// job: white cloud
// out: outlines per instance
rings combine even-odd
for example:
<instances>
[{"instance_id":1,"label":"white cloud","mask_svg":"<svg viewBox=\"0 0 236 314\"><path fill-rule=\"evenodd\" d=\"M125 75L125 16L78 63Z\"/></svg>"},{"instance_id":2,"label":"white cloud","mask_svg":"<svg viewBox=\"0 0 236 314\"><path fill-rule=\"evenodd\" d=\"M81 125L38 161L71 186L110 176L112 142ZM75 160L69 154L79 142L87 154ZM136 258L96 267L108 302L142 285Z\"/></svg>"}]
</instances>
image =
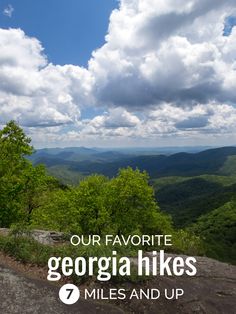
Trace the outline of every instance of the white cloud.
<instances>
[{"instance_id":1,"label":"white cloud","mask_svg":"<svg viewBox=\"0 0 236 314\"><path fill-rule=\"evenodd\" d=\"M3 11L3 14L8 17L11 18L14 11L14 9L12 5L10 4L6 7L5 8Z\"/></svg>"},{"instance_id":2,"label":"white cloud","mask_svg":"<svg viewBox=\"0 0 236 314\"><path fill-rule=\"evenodd\" d=\"M87 69L73 65L58 66L48 63L41 44L37 39L27 37L23 31L18 29L0 30L0 124L12 118L29 127L36 127L43 132L43 127L61 126L57 133L46 131L53 141L74 141L82 141L90 139L130 139L153 139L169 136L175 138L190 138L196 136L205 140L205 134L235 134L236 74L236 26L229 36L223 36L225 18L236 13L235 1L208 0L204 1L194 0L121 0L119 9L112 12L105 44L93 53ZM83 119L81 112L90 105L104 109L103 113L90 119ZM71 124L70 130L66 129Z\"/></svg>"},{"instance_id":3,"label":"white cloud","mask_svg":"<svg viewBox=\"0 0 236 314\"><path fill-rule=\"evenodd\" d=\"M141 122L139 118L135 115L130 113L126 110L122 108L115 108L113 109L109 109L109 112L106 112L102 115L97 116L90 120L83 120L81 124L81 130L80 135L85 136L89 135L94 136L98 135L99 136L124 136L122 137L128 136L128 134L133 132L131 130L136 128Z\"/></svg>"},{"instance_id":4,"label":"white cloud","mask_svg":"<svg viewBox=\"0 0 236 314\"><path fill-rule=\"evenodd\" d=\"M0 122L5 122L10 119L17 119L22 125L29 126L52 126L71 123L76 123L80 117L80 108L92 99L90 95L92 77L86 69L71 65L57 66L48 63L41 44L37 39L27 37L23 31L18 29L12 29L6 30L0 29L0 79L1 83L0 88Z\"/></svg>"},{"instance_id":5,"label":"white cloud","mask_svg":"<svg viewBox=\"0 0 236 314\"><path fill-rule=\"evenodd\" d=\"M211 101L236 101L235 78L235 67L233 63L236 56L234 45L234 32L228 37L223 37L223 33L225 17L235 9L235 4L232 0L223 1L173 1L169 0L163 1L149 1L145 0L129 1L122 0L120 9L113 12L111 16L108 35L106 36L107 42L103 47L95 52L89 64L89 69L94 75L98 88L94 92L99 101L108 105L112 104L117 106L134 107L145 107L164 102L174 102L180 105L184 103L207 103Z\"/></svg>"},{"instance_id":6,"label":"white cloud","mask_svg":"<svg viewBox=\"0 0 236 314\"><path fill-rule=\"evenodd\" d=\"M163 104L154 108L150 111L146 111L145 115L139 118L135 115L128 113L125 109L119 108L119 117L115 118L117 109L111 109L103 114L97 116L92 119L82 119L75 127L71 128L62 125L57 127L51 128L46 127L37 129L33 128L27 128L28 132L36 144L42 146L68 146L69 143L74 146L85 145L96 146L100 145L105 146L120 146L131 145L142 146L149 145L153 146L157 145L170 146L194 144L197 145L217 145L230 145L235 138L236 126L236 109L230 105L213 103L208 105L204 104L191 107L179 107L169 104ZM129 116L130 125L125 125L120 118L124 114ZM115 119L117 123L110 125L106 123L111 119Z\"/></svg>"}]
</instances>

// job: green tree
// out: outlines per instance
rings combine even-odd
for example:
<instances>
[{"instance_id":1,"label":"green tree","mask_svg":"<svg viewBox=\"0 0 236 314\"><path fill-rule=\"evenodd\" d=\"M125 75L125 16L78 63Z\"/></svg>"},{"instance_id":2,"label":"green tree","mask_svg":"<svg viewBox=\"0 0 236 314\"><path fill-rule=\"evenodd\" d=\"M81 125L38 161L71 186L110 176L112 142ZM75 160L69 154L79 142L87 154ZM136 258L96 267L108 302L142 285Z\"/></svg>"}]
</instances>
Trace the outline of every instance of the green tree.
<instances>
[{"instance_id":1,"label":"green tree","mask_svg":"<svg viewBox=\"0 0 236 314\"><path fill-rule=\"evenodd\" d=\"M88 177L81 181L79 187L75 189L74 200L75 206L79 214L79 221L83 233L88 234L92 233L99 234L108 232L111 228L110 219L110 214L108 210L106 195L107 195L108 184L109 180L105 177L101 175L93 175Z\"/></svg>"},{"instance_id":2,"label":"green tree","mask_svg":"<svg viewBox=\"0 0 236 314\"><path fill-rule=\"evenodd\" d=\"M118 234L127 234L136 232L145 233L149 233L168 232L171 228L171 221L169 217L160 212L154 197L154 190L149 184L149 178L146 172L140 172L138 169L134 170L129 167L126 169L121 169L118 176L112 179L109 185L107 193L107 200L112 221L112 224Z\"/></svg>"},{"instance_id":3,"label":"green tree","mask_svg":"<svg viewBox=\"0 0 236 314\"><path fill-rule=\"evenodd\" d=\"M29 166L25 168L22 174L22 186L21 195L22 193L23 206L25 210L27 216L27 220L30 221L30 218L33 211L34 210L39 207L45 198L45 194L48 190L52 190L56 188L56 184L57 182L54 178L47 175L46 170L44 165L40 165L34 166L30 163Z\"/></svg>"},{"instance_id":4,"label":"green tree","mask_svg":"<svg viewBox=\"0 0 236 314\"><path fill-rule=\"evenodd\" d=\"M32 146L30 144L30 138L26 136L24 132L14 121L10 121L0 132L0 226L4 227L8 227L11 223L16 221L25 214L21 209L21 194L23 187L22 181L23 177L23 173L30 163L24 156L32 154L33 150Z\"/></svg>"},{"instance_id":5,"label":"green tree","mask_svg":"<svg viewBox=\"0 0 236 314\"><path fill-rule=\"evenodd\" d=\"M31 227L36 228L52 230L75 233L80 233L81 231L79 220L79 213L74 206L73 199L73 192L70 190L64 190L58 189L44 194L44 198L42 199L39 207L35 208L31 215Z\"/></svg>"}]
</instances>

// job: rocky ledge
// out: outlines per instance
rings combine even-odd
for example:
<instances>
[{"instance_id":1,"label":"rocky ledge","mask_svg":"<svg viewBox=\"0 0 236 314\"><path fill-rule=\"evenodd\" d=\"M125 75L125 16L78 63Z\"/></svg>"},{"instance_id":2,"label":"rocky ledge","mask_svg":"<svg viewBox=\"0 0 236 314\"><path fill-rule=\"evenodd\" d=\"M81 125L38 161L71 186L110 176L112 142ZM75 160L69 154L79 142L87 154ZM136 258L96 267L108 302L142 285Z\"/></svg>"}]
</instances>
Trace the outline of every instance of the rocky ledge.
<instances>
[{"instance_id":1,"label":"rocky ledge","mask_svg":"<svg viewBox=\"0 0 236 314\"><path fill-rule=\"evenodd\" d=\"M36 285L35 291L28 288L36 284L23 277L22 274L13 273L7 269L8 265L2 265L0 276L0 313L7 313L11 314L24 313L45 313L43 314L60 313L111 313L174 314L189 314L193 313L206 314L236 314L236 266L231 265L224 263L205 257L196 257L197 261L197 274L193 277L183 276L179 277L173 276L153 277L149 280L139 284L133 284L126 282L119 284L98 283L92 280L85 286L89 289L96 288L103 289L105 294L109 294L109 289L125 289L128 295L133 291L133 289L146 291L151 289L155 289L161 292L160 298L155 300L143 298L141 299L134 298L130 299L112 301L112 308L107 300L100 301L100 306L96 303L81 300L77 306L69 307L64 307L58 299L57 288L53 287L47 282ZM53 244L63 241L63 234L56 232L35 230L31 234L36 240L44 244ZM169 292L173 289L183 289L184 295L179 298L171 300L167 300L164 294L166 288ZM1 229L0 234L8 234L9 229ZM166 257L174 257L177 255L167 253ZM43 299L43 295L47 295L48 290L51 296ZM21 308L25 310L22 312L16 312ZM181 255L184 259L187 256ZM44 307L45 302L49 303ZM36 294L32 295L32 290Z\"/></svg>"},{"instance_id":2,"label":"rocky ledge","mask_svg":"<svg viewBox=\"0 0 236 314\"><path fill-rule=\"evenodd\" d=\"M30 236L37 241L42 244L47 245L51 245L59 243L63 243L65 240L65 235L61 232L50 231L38 230L32 230L27 233L23 233L23 235ZM0 228L0 235L7 235L10 233L10 229L6 228Z\"/></svg>"},{"instance_id":3,"label":"rocky ledge","mask_svg":"<svg viewBox=\"0 0 236 314\"><path fill-rule=\"evenodd\" d=\"M205 257L196 257L197 261L197 274L193 277L184 276L178 277L172 276L156 277L139 287L145 290L148 289L159 289L162 295L158 300L134 300L128 304L133 312L140 313L157 314L155 313L166 314L188 314L192 313L207 314L236 314L236 266L231 265L224 263ZM170 292L173 289L184 289L184 295L177 300L167 300L164 295L165 288ZM174 257L177 255L167 254L166 257L170 256ZM134 284L129 288L137 288Z\"/></svg>"}]
</instances>

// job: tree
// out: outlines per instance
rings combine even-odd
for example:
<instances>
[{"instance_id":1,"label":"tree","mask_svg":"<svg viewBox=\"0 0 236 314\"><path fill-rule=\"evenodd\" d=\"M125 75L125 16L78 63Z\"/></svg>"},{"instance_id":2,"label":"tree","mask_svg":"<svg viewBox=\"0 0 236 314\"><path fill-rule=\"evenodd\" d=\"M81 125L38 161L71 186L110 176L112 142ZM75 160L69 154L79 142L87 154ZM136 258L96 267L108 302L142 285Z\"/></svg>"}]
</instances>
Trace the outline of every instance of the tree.
<instances>
[{"instance_id":1,"label":"tree","mask_svg":"<svg viewBox=\"0 0 236 314\"><path fill-rule=\"evenodd\" d=\"M23 173L30 163L24 156L32 154L33 148L30 144L31 139L27 137L24 132L14 121L10 121L0 132L0 226L7 227L13 222L14 222L25 214L21 211L21 192L23 188Z\"/></svg>"},{"instance_id":2,"label":"tree","mask_svg":"<svg viewBox=\"0 0 236 314\"><path fill-rule=\"evenodd\" d=\"M76 190L75 188L74 199L75 206L79 214L79 222L81 229L84 234L88 234L92 233L97 234L106 233L106 231L110 230L110 214L108 210L106 197L109 180L105 177L101 175L93 175L88 177L81 181L79 186Z\"/></svg>"},{"instance_id":3,"label":"tree","mask_svg":"<svg viewBox=\"0 0 236 314\"><path fill-rule=\"evenodd\" d=\"M33 148L34 147L30 146L31 139L25 135L23 129L18 126L14 121L10 121L0 132L0 178L7 173L16 174L23 169L26 163L28 163L24 156L31 155L33 152Z\"/></svg>"},{"instance_id":4,"label":"tree","mask_svg":"<svg viewBox=\"0 0 236 314\"><path fill-rule=\"evenodd\" d=\"M75 233L80 233L81 231L79 221L79 215L78 210L74 207L73 198L73 191L69 190L64 190L58 189L44 194L44 198L39 206L32 212L31 219L31 226L35 228L40 228L44 229Z\"/></svg>"},{"instance_id":5,"label":"tree","mask_svg":"<svg viewBox=\"0 0 236 314\"><path fill-rule=\"evenodd\" d=\"M30 163L29 166L25 168L22 174L22 189L21 194L22 192L23 205L27 216L27 220L30 221L30 217L33 211L34 210L39 207L43 200L45 192L51 187L53 190L56 186L57 181L54 178L47 175L46 170L44 165L40 165L34 166Z\"/></svg>"},{"instance_id":6,"label":"tree","mask_svg":"<svg viewBox=\"0 0 236 314\"><path fill-rule=\"evenodd\" d=\"M154 191L148 182L149 178L146 172L140 172L138 169L134 170L130 167L126 169L121 169L118 176L112 179L108 188L107 201L109 208L108 210L111 216L112 224L118 234L128 234L136 232L143 233L149 233L168 232L171 228L171 221L169 217L160 212L154 197Z\"/></svg>"}]
</instances>

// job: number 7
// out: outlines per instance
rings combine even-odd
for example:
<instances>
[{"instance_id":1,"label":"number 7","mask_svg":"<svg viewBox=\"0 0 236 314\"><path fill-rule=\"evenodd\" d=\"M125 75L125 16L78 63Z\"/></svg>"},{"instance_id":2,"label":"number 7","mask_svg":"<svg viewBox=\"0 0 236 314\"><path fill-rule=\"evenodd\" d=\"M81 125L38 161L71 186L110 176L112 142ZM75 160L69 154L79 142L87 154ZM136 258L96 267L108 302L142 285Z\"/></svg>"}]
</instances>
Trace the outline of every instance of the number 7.
<instances>
[{"instance_id":1,"label":"number 7","mask_svg":"<svg viewBox=\"0 0 236 314\"><path fill-rule=\"evenodd\" d=\"M69 292L67 299L69 299L71 296L74 290L72 289L67 289L65 290Z\"/></svg>"}]
</instances>

